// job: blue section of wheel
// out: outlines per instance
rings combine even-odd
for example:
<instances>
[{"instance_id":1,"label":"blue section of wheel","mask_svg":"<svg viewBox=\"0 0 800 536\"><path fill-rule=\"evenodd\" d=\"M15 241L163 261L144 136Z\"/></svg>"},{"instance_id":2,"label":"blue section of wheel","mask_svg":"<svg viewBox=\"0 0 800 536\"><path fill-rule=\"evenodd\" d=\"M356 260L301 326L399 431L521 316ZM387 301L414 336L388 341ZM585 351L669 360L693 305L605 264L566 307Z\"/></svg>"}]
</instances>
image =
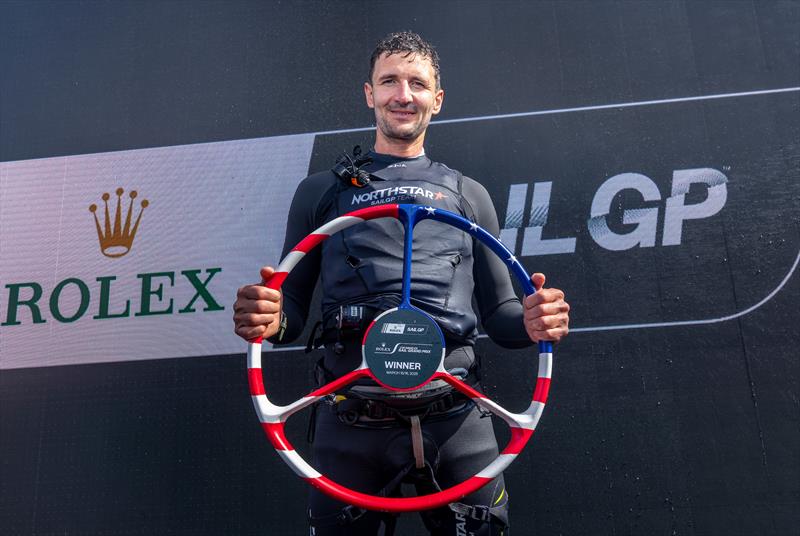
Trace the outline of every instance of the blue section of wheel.
<instances>
[{"instance_id":1,"label":"blue section of wheel","mask_svg":"<svg viewBox=\"0 0 800 536\"><path fill-rule=\"evenodd\" d=\"M428 219L437 221L459 229L471 235L485 245L506 264L509 270L517 279L526 295L530 295L536 292L529 275L523 266L516 258L513 253L494 236L473 222L458 214L442 209L427 206L408 204L400 204L398 213L399 217L405 228L405 247L403 281L403 299L400 307L410 307L411 256L414 226L419 222ZM552 353L552 341L540 341L538 345L540 353Z\"/></svg>"}]
</instances>

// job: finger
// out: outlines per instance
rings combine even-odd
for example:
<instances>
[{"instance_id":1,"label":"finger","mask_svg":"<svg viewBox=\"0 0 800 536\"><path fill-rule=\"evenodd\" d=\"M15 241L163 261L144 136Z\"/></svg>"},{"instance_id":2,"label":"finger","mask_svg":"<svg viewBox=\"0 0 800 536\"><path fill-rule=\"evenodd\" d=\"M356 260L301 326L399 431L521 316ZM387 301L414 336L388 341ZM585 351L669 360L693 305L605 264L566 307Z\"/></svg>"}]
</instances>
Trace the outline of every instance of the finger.
<instances>
[{"instance_id":1,"label":"finger","mask_svg":"<svg viewBox=\"0 0 800 536\"><path fill-rule=\"evenodd\" d=\"M261 314L270 314L279 313L281 310L281 306L278 301L260 300L251 302L253 308L246 312Z\"/></svg>"},{"instance_id":2,"label":"finger","mask_svg":"<svg viewBox=\"0 0 800 536\"><path fill-rule=\"evenodd\" d=\"M266 326L241 326L237 327L235 331L237 335L249 341L258 337L262 337L266 332L267 329Z\"/></svg>"},{"instance_id":3,"label":"finger","mask_svg":"<svg viewBox=\"0 0 800 536\"><path fill-rule=\"evenodd\" d=\"M545 330L555 328L568 326L569 320L569 316L565 313L559 313L557 314L552 314L544 316L533 317L525 319L526 325L535 331Z\"/></svg>"},{"instance_id":4,"label":"finger","mask_svg":"<svg viewBox=\"0 0 800 536\"><path fill-rule=\"evenodd\" d=\"M272 277L275 273L275 269L271 266L265 266L260 269L261 280L262 278L262 284L267 284Z\"/></svg>"},{"instance_id":5,"label":"finger","mask_svg":"<svg viewBox=\"0 0 800 536\"><path fill-rule=\"evenodd\" d=\"M565 314L561 314L537 319L530 321L526 321L525 326L527 331L532 338L550 340L546 338L555 334L561 337L565 336L568 332L569 328L569 317Z\"/></svg>"},{"instance_id":6,"label":"finger","mask_svg":"<svg viewBox=\"0 0 800 536\"><path fill-rule=\"evenodd\" d=\"M570 308L568 304L562 300L557 300L559 301L538 304L532 308L525 310L525 317L530 319L555 315L569 312Z\"/></svg>"},{"instance_id":7,"label":"finger","mask_svg":"<svg viewBox=\"0 0 800 536\"><path fill-rule=\"evenodd\" d=\"M276 320L277 314L246 313L241 313L234 316L234 323L238 326L248 327L263 326L267 326Z\"/></svg>"},{"instance_id":8,"label":"finger","mask_svg":"<svg viewBox=\"0 0 800 536\"><path fill-rule=\"evenodd\" d=\"M531 338L536 342L541 341L550 341L556 343L565 337L568 333L568 328L553 328L553 329L537 331L530 333Z\"/></svg>"},{"instance_id":9,"label":"finger","mask_svg":"<svg viewBox=\"0 0 800 536\"><path fill-rule=\"evenodd\" d=\"M280 312L281 308L280 303L266 300L239 300L234 307L234 319L245 314L270 314Z\"/></svg>"},{"instance_id":10,"label":"finger","mask_svg":"<svg viewBox=\"0 0 800 536\"><path fill-rule=\"evenodd\" d=\"M541 289L541 290L531 295L525 297L523 301L525 309L532 309L540 304L547 303L557 302L561 301L565 303L564 299L565 297L563 292L559 289Z\"/></svg>"},{"instance_id":11,"label":"finger","mask_svg":"<svg viewBox=\"0 0 800 536\"><path fill-rule=\"evenodd\" d=\"M237 302L245 302L251 300L265 300L275 302L280 301L281 295L280 291L267 288L261 285L247 285L237 290Z\"/></svg>"},{"instance_id":12,"label":"finger","mask_svg":"<svg viewBox=\"0 0 800 536\"><path fill-rule=\"evenodd\" d=\"M536 294L541 294L541 298L543 303L552 302L560 300L564 300L565 296L564 292L562 290L555 288L543 288Z\"/></svg>"},{"instance_id":13,"label":"finger","mask_svg":"<svg viewBox=\"0 0 800 536\"><path fill-rule=\"evenodd\" d=\"M546 278L544 274L540 273L535 273L531 275L531 281L538 292L543 286L545 282Z\"/></svg>"},{"instance_id":14,"label":"finger","mask_svg":"<svg viewBox=\"0 0 800 536\"><path fill-rule=\"evenodd\" d=\"M260 299L256 300L250 299L241 299L234 303L234 315L245 313L275 313L281 311L281 305L279 301L267 300Z\"/></svg>"}]
</instances>

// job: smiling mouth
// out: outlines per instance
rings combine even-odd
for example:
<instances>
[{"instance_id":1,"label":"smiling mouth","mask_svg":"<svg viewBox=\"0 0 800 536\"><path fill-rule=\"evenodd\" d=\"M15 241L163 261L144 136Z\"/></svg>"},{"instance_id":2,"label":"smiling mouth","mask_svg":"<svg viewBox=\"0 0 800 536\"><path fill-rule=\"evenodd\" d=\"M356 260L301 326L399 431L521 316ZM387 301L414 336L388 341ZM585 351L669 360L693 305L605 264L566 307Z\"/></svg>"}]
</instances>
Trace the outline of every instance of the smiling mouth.
<instances>
[{"instance_id":1,"label":"smiling mouth","mask_svg":"<svg viewBox=\"0 0 800 536\"><path fill-rule=\"evenodd\" d=\"M388 110L393 114L400 117L409 117L414 116L416 112L409 110L390 110L392 109Z\"/></svg>"}]
</instances>

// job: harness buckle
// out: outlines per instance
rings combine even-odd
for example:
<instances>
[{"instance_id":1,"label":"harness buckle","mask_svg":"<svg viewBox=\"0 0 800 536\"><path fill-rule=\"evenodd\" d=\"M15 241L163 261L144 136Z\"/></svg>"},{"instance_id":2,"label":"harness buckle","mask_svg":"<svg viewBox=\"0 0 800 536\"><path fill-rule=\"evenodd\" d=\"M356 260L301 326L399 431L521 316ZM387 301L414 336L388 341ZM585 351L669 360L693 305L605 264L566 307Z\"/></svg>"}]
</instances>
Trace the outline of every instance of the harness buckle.
<instances>
[{"instance_id":1,"label":"harness buckle","mask_svg":"<svg viewBox=\"0 0 800 536\"><path fill-rule=\"evenodd\" d=\"M448 505L451 511L471 518L481 522L488 522L491 518L491 514L490 507L482 505L469 505L462 503L452 503Z\"/></svg>"},{"instance_id":2,"label":"harness buckle","mask_svg":"<svg viewBox=\"0 0 800 536\"><path fill-rule=\"evenodd\" d=\"M363 327L365 316L365 307L362 305L343 305L339 307L338 313L335 315L336 327L340 332L346 332L351 331L353 332L360 331Z\"/></svg>"},{"instance_id":3,"label":"harness buckle","mask_svg":"<svg viewBox=\"0 0 800 536\"><path fill-rule=\"evenodd\" d=\"M453 408L456 403L454 398L453 393L447 393L439 399L430 404L429 411L431 413L442 413L447 411Z\"/></svg>"},{"instance_id":4,"label":"harness buckle","mask_svg":"<svg viewBox=\"0 0 800 536\"><path fill-rule=\"evenodd\" d=\"M368 418L378 420L384 419L390 416L385 404L376 400L366 400L363 405L364 413Z\"/></svg>"},{"instance_id":5,"label":"harness buckle","mask_svg":"<svg viewBox=\"0 0 800 536\"><path fill-rule=\"evenodd\" d=\"M342 423L352 426L357 423L360 417L362 407L359 400L344 399L336 403L336 412L337 416Z\"/></svg>"},{"instance_id":6,"label":"harness buckle","mask_svg":"<svg viewBox=\"0 0 800 536\"><path fill-rule=\"evenodd\" d=\"M471 516L472 518L482 522L488 522L490 519L490 511L489 507L481 505L472 505L472 511Z\"/></svg>"},{"instance_id":7,"label":"harness buckle","mask_svg":"<svg viewBox=\"0 0 800 536\"><path fill-rule=\"evenodd\" d=\"M338 521L340 525L349 525L353 523L362 517L366 512L366 510L350 505L348 505L341 510L338 516Z\"/></svg>"}]
</instances>

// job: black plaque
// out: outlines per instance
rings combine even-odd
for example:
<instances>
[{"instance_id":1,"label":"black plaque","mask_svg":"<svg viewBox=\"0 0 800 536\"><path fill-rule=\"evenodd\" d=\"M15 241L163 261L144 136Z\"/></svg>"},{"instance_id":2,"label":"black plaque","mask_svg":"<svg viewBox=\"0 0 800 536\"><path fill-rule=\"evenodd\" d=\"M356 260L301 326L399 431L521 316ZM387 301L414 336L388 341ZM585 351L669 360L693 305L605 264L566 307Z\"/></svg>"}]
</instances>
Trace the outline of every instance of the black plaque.
<instances>
[{"instance_id":1,"label":"black plaque","mask_svg":"<svg viewBox=\"0 0 800 536\"><path fill-rule=\"evenodd\" d=\"M434 320L423 312L413 309L394 309L384 313L375 320L364 339L363 354L368 366L378 382L391 389L411 389L426 383L436 371L444 355L444 340L440 329Z\"/></svg>"}]
</instances>

